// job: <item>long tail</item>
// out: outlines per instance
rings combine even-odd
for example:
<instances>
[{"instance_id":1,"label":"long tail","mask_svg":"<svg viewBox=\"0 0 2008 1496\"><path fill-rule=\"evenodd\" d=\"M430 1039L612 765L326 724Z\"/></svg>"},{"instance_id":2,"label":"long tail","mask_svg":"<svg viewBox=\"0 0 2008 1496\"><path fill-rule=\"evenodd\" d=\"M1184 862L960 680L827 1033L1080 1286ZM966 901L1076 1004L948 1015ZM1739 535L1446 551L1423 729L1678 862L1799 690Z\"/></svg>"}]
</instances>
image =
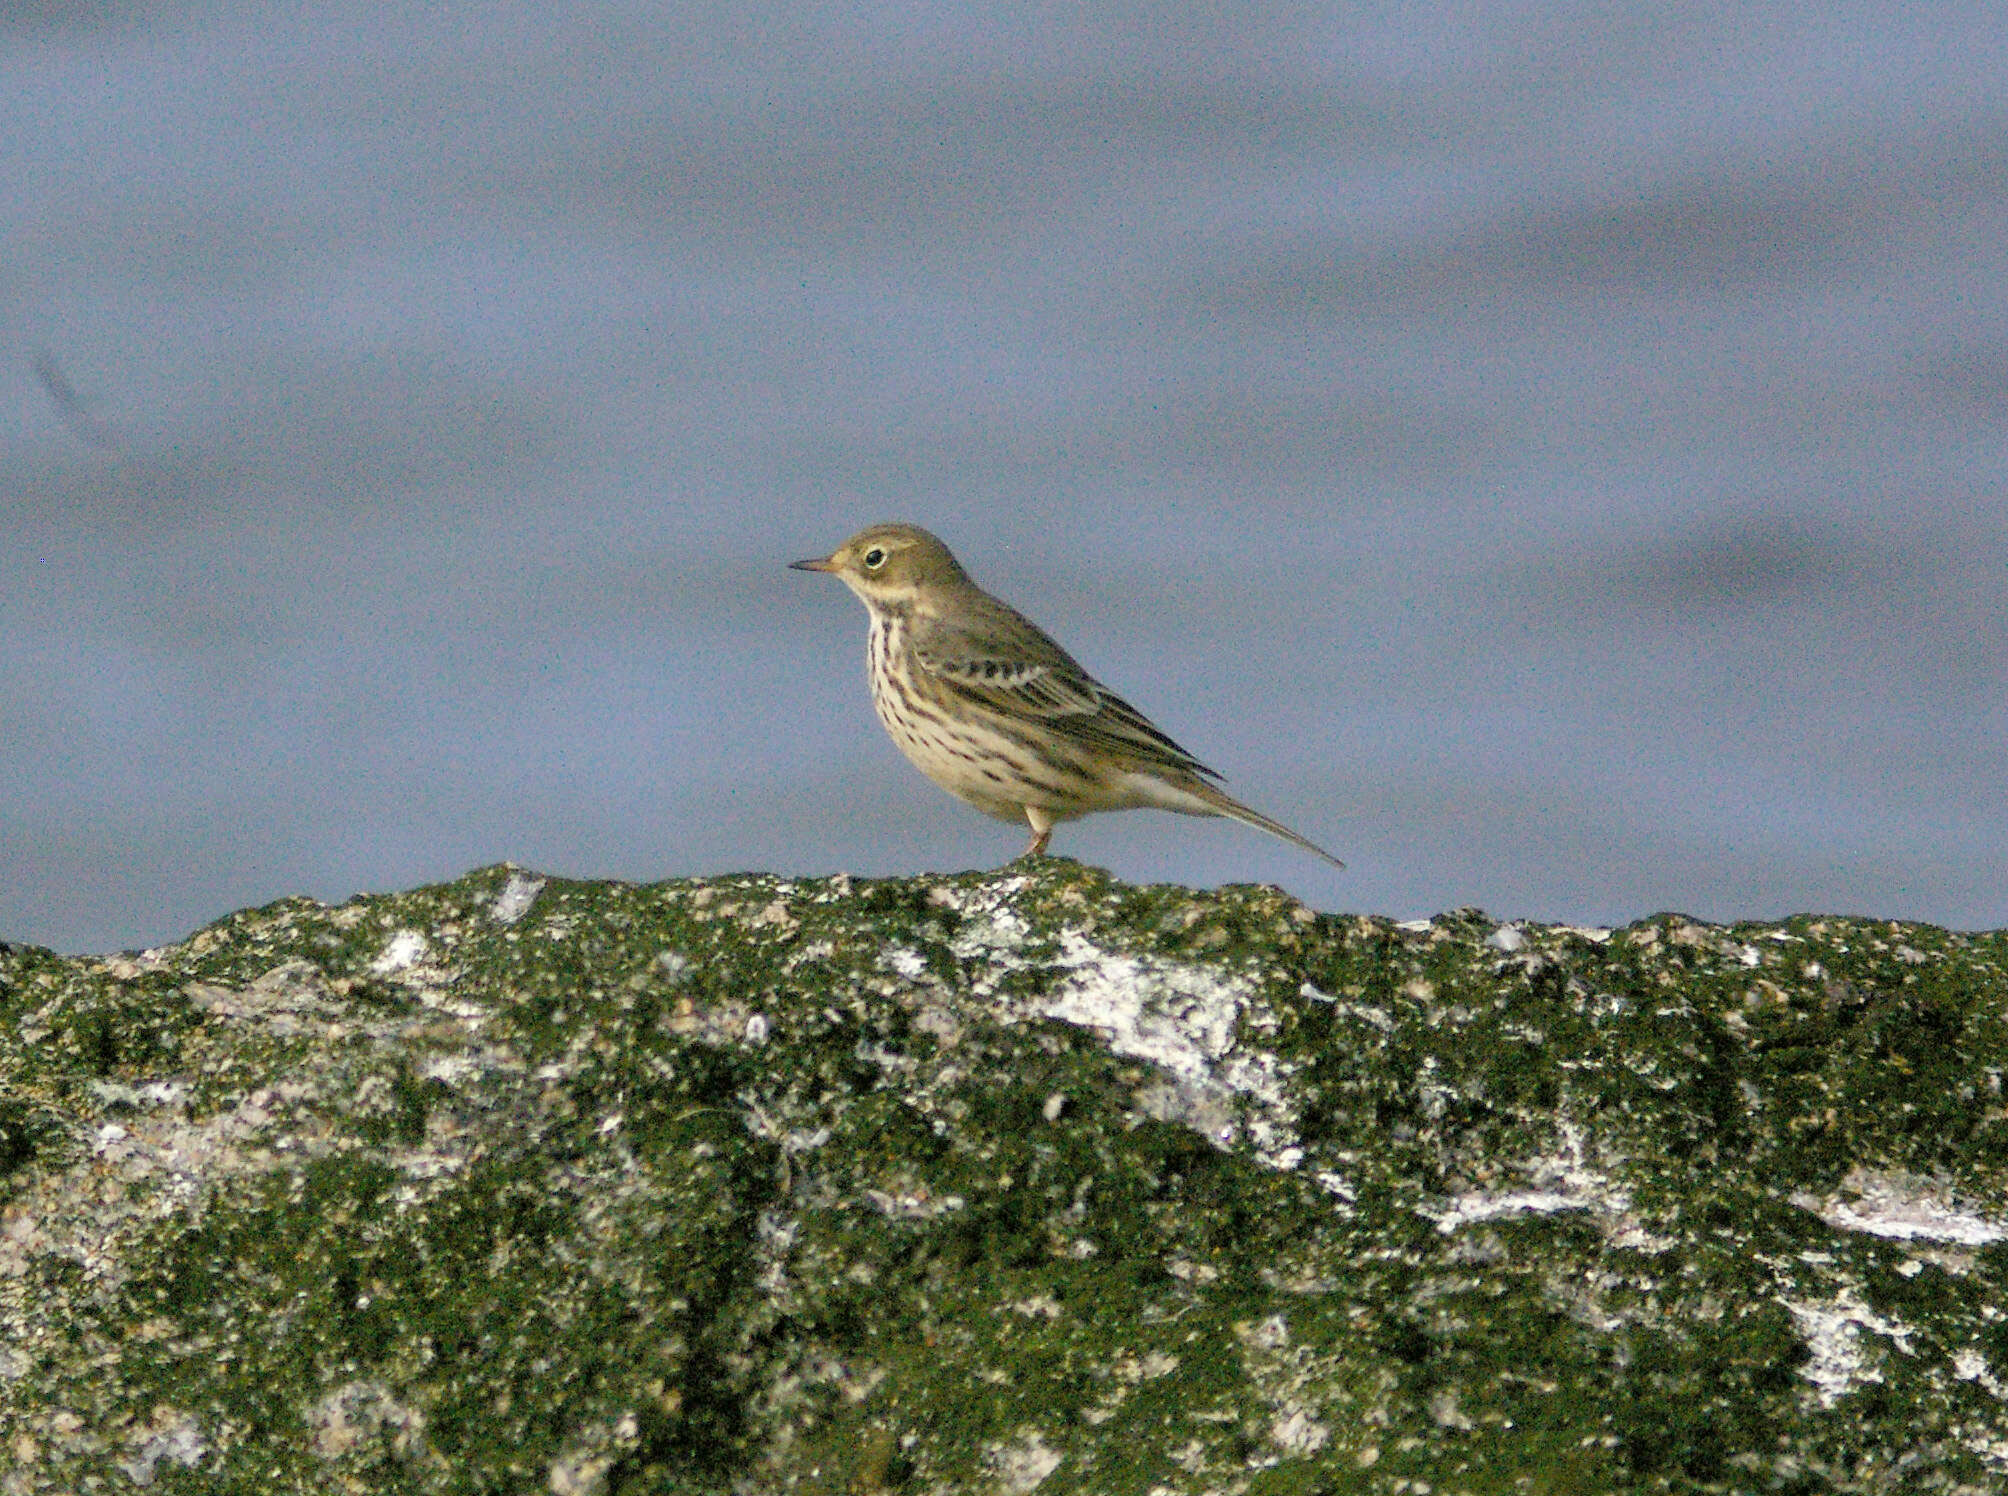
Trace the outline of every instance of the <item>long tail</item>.
<instances>
[{"instance_id":1,"label":"long tail","mask_svg":"<svg viewBox=\"0 0 2008 1496\"><path fill-rule=\"evenodd\" d=\"M1170 809L1182 809L1191 814L1215 814L1227 817L1271 834L1319 857L1341 869L1346 866L1342 861L1289 828L1236 800L1215 786L1194 776L1178 782L1177 788L1202 804L1188 808L1167 804Z\"/></svg>"}]
</instances>

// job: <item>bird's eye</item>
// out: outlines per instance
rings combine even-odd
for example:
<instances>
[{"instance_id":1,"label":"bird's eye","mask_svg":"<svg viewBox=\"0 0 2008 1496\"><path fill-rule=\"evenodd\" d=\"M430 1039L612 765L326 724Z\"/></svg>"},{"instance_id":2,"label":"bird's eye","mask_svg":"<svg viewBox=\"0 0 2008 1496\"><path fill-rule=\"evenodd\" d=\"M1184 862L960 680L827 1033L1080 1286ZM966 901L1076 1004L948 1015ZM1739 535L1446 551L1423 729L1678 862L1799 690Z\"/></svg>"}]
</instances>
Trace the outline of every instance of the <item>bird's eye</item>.
<instances>
[{"instance_id":1,"label":"bird's eye","mask_svg":"<svg viewBox=\"0 0 2008 1496\"><path fill-rule=\"evenodd\" d=\"M865 553L862 559L864 566L868 569L877 570L885 561L885 551L879 547L873 547Z\"/></svg>"}]
</instances>

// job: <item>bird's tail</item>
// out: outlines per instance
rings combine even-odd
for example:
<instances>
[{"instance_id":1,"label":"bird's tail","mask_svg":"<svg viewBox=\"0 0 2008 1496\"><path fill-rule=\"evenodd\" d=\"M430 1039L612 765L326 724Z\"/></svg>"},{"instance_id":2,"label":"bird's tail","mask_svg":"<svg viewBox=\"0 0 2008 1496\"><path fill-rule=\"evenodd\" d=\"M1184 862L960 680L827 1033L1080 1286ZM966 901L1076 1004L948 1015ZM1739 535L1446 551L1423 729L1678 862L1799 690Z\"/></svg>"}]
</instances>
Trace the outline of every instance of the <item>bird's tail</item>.
<instances>
[{"instance_id":1,"label":"bird's tail","mask_svg":"<svg viewBox=\"0 0 2008 1496\"><path fill-rule=\"evenodd\" d=\"M1217 787L1194 775L1177 782L1176 790L1199 804L1193 805L1164 804L1168 808L1191 814L1213 814L1223 816L1264 831L1315 855L1341 869L1346 866L1343 862L1286 826L1238 801Z\"/></svg>"}]
</instances>

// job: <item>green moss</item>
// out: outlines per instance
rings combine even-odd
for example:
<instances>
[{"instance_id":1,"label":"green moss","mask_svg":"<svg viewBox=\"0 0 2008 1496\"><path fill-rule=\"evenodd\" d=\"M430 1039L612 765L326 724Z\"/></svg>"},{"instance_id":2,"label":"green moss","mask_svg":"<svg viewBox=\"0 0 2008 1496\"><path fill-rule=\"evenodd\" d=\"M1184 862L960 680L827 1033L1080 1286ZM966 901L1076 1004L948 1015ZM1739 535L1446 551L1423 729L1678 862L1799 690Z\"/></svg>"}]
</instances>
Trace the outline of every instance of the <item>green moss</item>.
<instances>
[{"instance_id":1,"label":"green moss","mask_svg":"<svg viewBox=\"0 0 2008 1496\"><path fill-rule=\"evenodd\" d=\"M1024 872L876 883L744 876L644 887L542 880L509 868L331 909L292 899L234 916L166 951L97 962L0 949L0 1164L11 1228L0 1236L0 1439L23 1492L148 1477L158 1491L947 1491L1039 1482L1040 1492L1742 1491L1989 1488L2003 1478L2008 1348L1996 1312L2008 1247L1958 1239L2003 1222L2004 939L1849 919L1708 928L1669 914L1603 937L1451 914L1424 928L1312 913L1271 888L1135 888L1058 861Z\"/></svg>"}]
</instances>

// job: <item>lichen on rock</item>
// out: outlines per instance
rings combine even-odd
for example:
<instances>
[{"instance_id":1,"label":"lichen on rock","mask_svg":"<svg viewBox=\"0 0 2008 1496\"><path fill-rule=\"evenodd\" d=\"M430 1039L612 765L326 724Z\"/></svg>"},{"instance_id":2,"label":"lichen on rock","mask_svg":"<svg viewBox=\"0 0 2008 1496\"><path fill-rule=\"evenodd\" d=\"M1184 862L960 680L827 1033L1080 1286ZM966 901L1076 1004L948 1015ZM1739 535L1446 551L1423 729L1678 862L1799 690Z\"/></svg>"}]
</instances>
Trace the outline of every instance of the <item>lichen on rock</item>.
<instances>
[{"instance_id":1,"label":"lichen on rock","mask_svg":"<svg viewBox=\"0 0 2008 1496\"><path fill-rule=\"evenodd\" d=\"M731 877L643 886L569 882L498 866L441 886L330 907L295 899L235 915L171 948L105 959L0 951L0 1496L90 1489L225 1492L1208 1492L1969 1490L2008 1486L2007 938L1858 918L1717 926L1665 915L1616 931L1498 923L1470 910L1410 923L1316 913L1275 889L1135 887L1057 860L991 874L889 881Z\"/></svg>"}]
</instances>

